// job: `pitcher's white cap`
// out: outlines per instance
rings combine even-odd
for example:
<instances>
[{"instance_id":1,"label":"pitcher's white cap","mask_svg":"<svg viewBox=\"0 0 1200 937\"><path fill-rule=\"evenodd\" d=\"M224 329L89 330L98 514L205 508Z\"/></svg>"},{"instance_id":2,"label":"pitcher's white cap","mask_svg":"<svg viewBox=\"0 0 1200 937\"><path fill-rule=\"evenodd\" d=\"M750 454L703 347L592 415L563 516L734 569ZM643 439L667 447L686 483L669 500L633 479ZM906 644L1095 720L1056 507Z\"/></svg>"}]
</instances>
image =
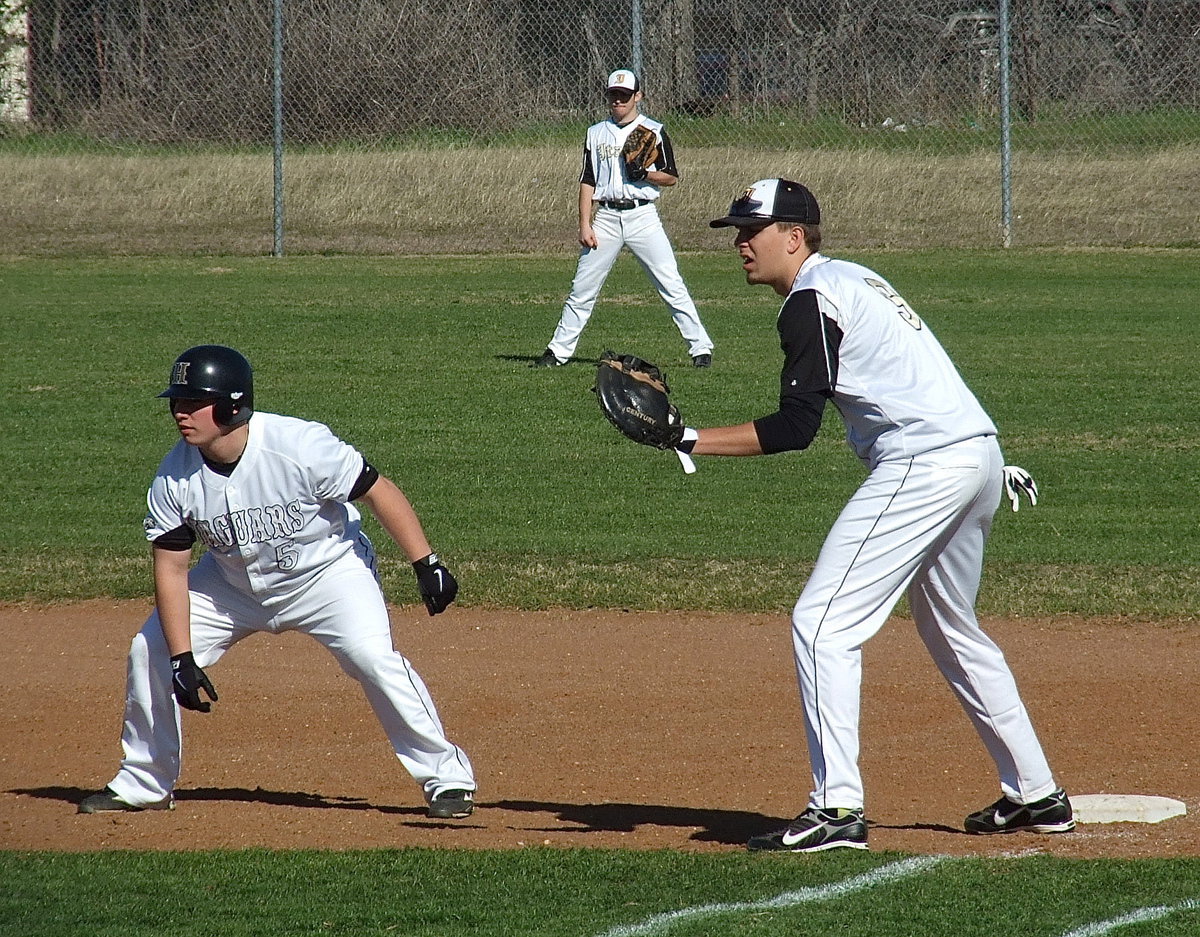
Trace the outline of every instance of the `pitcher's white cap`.
<instances>
[{"instance_id":1,"label":"pitcher's white cap","mask_svg":"<svg viewBox=\"0 0 1200 937\"><path fill-rule=\"evenodd\" d=\"M608 78L607 85L607 90L619 89L635 93L641 89L637 77L631 70L625 69L618 69L610 74Z\"/></svg>"}]
</instances>

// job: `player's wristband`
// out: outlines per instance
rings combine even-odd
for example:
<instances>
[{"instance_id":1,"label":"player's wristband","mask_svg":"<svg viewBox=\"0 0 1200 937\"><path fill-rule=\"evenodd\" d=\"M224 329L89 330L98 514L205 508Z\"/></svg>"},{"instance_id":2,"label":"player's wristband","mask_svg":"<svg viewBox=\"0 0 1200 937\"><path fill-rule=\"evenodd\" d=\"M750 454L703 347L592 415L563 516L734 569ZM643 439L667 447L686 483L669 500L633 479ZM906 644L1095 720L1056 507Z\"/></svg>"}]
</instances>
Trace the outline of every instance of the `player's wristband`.
<instances>
[{"instance_id":1,"label":"player's wristband","mask_svg":"<svg viewBox=\"0 0 1200 937\"><path fill-rule=\"evenodd\" d=\"M435 553L430 553L429 555L412 563L414 569L419 569L423 567L432 568L441 564L439 556Z\"/></svg>"},{"instance_id":2,"label":"player's wristband","mask_svg":"<svg viewBox=\"0 0 1200 937\"><path fill-rule=\"evenodd\" d=\"M685 427L683 435L680 441L675 448L687 454L691 453L698 439L698 430L690 427Z\"/></svg>"},{"instance_id":3,"label":"player's wristband","mask_svg":"<svg viewBox=\"0 0 1200 937\"><path fill-rule=\"evenodd\" d=\"M681 440L676 445L674 449L684 473L689 475L695 473L696 466L690 455L698 438L698 431L690 427L685 427Z\"/></svg>"}]
</instances>

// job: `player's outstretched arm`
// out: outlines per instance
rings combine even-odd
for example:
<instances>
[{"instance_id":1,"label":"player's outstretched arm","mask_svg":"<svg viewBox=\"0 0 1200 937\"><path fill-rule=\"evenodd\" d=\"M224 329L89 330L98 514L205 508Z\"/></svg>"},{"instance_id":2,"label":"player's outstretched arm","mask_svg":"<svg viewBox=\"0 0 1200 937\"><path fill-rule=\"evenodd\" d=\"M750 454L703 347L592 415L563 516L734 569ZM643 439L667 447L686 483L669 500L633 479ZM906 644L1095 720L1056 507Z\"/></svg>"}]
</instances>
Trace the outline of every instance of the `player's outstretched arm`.
<instances>
[{"instance_id":1,"label":"player's outstretched arm","mask_svg":"<svg viewBox=\"0 0 1200 937\"><path fill-rule=\"evenodd\" d=\"M457 595L458 587L455 579L432 551L419 519L406 496L390 479L382 475L360 499L411 561L417 578L419 591L430 615L435 615L445 610Z\"/></svg>"},{"instance_id":2,"label":"player's outstretched arm","mask_svg":"<svg viewBox=\"0 0 1200 937\"><path fill-rule=\"evenodd\" d=\"M592 389L606 418L624 435L635 442L661 449L675 449L686 474L696 471L690 455L752 456L765 454L756 423L700 429L687 426L680 411L671 401L666 376L654 365L636 356L605 351L598 364L596 382Z\"/></svg>"},{"instance_id":3,"label":"player's outstretched arm","mask_svg":"<svg viewBox=\"0 0 1200 937\"><path fill-rule=\"evenodd\" d=\"M750 456L763 454L763 450L753 421L738 425L697 429L698 436L691 450L692 455L700 455Z\"/></svg>"}]
</instances>

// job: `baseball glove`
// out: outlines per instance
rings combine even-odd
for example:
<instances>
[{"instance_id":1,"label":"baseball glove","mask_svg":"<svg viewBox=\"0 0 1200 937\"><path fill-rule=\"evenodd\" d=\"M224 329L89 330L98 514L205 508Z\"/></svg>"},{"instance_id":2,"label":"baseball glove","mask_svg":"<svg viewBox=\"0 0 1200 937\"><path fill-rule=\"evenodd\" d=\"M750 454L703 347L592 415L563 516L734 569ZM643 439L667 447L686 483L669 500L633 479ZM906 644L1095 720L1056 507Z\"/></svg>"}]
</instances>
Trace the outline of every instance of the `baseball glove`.
<instances>
[{"instance_id":1,"label":"baseball glove","mask_svg":"<svg viewBox=\"0 0 1200 937\"><path fill-rule=\"evenodd\" d=\"M624 435L635 442L664 450L675 449L681 441L685 427L679 411L669 400L670 391L665 375L655 366L632 355L621 355L606 350L601 357L593 390L597 394L600 406L608 420Z\"/></svg>"},{"instance_id":2,"label":"baseball glove","mask_svg":"<svg viewBox=\"0 0 1200 937\"><path fill-rule=\"evenodd\" d=\"M659 154L657 138L653 131L643 125L639 125L631 131L622 147L621 155L625 165L625 172L628 180L636 182L646 179L647 173L657 159Z\"/></svg>"}]
</instances>

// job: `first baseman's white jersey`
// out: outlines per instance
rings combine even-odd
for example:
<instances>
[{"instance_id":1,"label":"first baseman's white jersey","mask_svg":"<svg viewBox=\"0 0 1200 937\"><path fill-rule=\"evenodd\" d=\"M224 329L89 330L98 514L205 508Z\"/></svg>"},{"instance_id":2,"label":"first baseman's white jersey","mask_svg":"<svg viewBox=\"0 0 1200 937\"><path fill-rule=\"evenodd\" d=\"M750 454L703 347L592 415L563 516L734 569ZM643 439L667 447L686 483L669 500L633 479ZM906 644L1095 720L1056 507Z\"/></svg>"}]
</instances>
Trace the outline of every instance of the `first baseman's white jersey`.
<instances>
[{"instance_id":1,"label":"first baseman's white jersey","mask_svg":"<svg viewBox=\"0 0 1200 937\"><path fill-rule=\"evenodd\" d=\"M235 471L229 478L210 469L197 448L181 440L162 461L148 493L148 511L143 528L149 541L186 524L216 561L226 581L268 605L272 594L294 592L339 558L352 552L361 533L358 509L345 502L364 468L363 456L322 424L258 411L249 422L248 442Z\"/></svg>"},{"instance_id":2,"label":"first baseman's white jersey","mask_svg":"<svg viewBox=\"0 0 1200 937\"><path fill-rule=\"evenodd\" d=\"M669 142L664 140L663 124L641 114L622 127L609 118L588 127L585 144L584 169L581 175L581 182L589 182L595 186L594 201L637 199L653 201L659 197L659 187L647 181L632 182L625 179L623 169L622 148L633 129L641 125L654 132L659 142L660 156L653 168L676 175Z\"/></svg>"},{"instance_id":3,"label":"first baseman's white jersey","mask_svg":"<svg viewBox=\"0 0 1200 937\"><path fill-rule=\"evenodd\" d=\"M801 267L792 289L815 291L819 310L840 329L833 399L847 427L849 444L867 465L918 454L975 437L996 434L997 429L929 328L886 281L871 269L848 261L831 259L818 253L810 256Z\"/></svg>"},{"instance_id":4,"label":"first baseman's white jersey","mask_svg":"<svg viewBox=\"0 0 1200 937\"><path fill-rule=\"evenodd\" d=\"M786 360L781 379L781 412L756 422L765 451L784 451L793 442L803 442L816 424L825 398L832 399L847 427L849 443L871 472L833 524L792 615L794 648L814 782L809 805L824 808L862 808L865 794L858 765L862 645L882 627L901 596L907 594L918 632L965 709L997 766L1003 793L1024 804L1055 791L1055 783L1002 652L979 626L973 606L980 582L984 546L1001 493L1003 460L994 425L927 326L884 279L867 267L814 254L803 263L778 319Z\"/></svg>"}]
</instances>

